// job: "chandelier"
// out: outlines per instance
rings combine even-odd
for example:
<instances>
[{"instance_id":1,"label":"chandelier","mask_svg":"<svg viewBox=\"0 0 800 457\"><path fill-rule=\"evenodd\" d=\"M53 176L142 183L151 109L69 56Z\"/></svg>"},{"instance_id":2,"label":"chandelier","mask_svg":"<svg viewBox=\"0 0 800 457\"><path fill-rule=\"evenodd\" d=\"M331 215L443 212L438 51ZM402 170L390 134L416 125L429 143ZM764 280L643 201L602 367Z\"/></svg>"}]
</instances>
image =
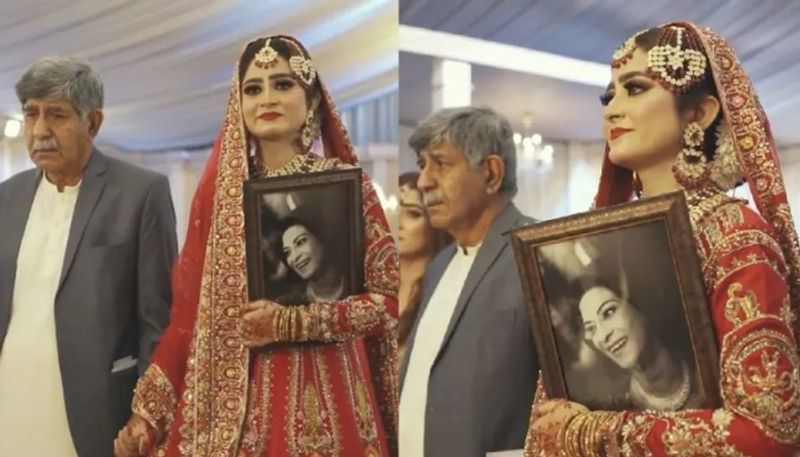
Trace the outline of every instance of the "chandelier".
<instances>
[{"instance_id":1,"label":"chandelier","mask_svg":"<svg viewBox=\"0 0 800 457\"><path fill-rule=\"evenodd\" d=\"M553 162L554 149L552 145L544 143L542 135L532 130L533 120L533 115L529 113L525 113L522 118L523 131L513 133L513 140L516 146L517 154L517 165L521 168L532 169L544 172L549 170Z\"/></svg>"}]
</instances>

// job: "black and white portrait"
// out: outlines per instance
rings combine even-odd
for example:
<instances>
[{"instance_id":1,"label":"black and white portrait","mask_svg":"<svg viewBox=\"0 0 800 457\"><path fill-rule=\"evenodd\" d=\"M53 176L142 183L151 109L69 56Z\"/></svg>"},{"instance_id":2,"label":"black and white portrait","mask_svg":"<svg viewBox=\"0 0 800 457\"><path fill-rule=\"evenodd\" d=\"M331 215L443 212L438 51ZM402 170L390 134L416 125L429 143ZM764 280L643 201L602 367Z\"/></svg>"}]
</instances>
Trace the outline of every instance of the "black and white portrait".
<instances>
[{"instance_id":1,"label":"black and white portrait","mask_svg":"<svg viewBox=\"0 0 800 457\"><path fill-rule=\"evenodd\" d=\"M621 409L645 409L673 411L697 405L696 389L697 377L688 324L686 320L664 223L654 222L540 246L541 259L540 266L544 289L570 398L594 408Z\"/></svg>"},{"instance_id":2,"label":"black and white portrait","mask_svg":"<svg viewBox=\"0 0 800 457\"><path fill-rule=\"evenodd\" d=\"M356 219L360 220L360 214L352 215L354 211L360 211L360 206L356 209L352 180L337 182L325 182L288 189L275 186L274 177L263 180L272 186L268 189L264 185L252 186L249 196L254 209L251 220L246 221L248 228L248 273L252 298L270 299L284 305L301 305L318 302L332 301L357 293L353 285L363 260L359 256L360 233ZM250 245L251 240L257 245L257 249ZM352 217L341 217L350 213Z\"/></svg>"}]
</instances>

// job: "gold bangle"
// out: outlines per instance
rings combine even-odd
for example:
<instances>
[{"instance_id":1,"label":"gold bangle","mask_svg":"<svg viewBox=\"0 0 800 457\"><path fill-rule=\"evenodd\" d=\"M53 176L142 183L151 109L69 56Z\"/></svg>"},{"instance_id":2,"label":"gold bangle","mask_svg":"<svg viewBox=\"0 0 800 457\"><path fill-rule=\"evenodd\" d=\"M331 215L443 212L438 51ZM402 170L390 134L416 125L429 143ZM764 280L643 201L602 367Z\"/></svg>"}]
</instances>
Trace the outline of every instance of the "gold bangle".
<instances>
[{"instance_id":1,"label":"gold bangle","mask_svg":"<svg viewBox=\"0 0 800 457\"><path fill-rule=\"evenodd\" d=\"M568 424L568 429L565 436L566 440L562 447L564 449L566 457L580 457L580 444L581 434L588 415L581 413L574 416L572 420Z\"/></svg>"},{"instance_id":2,"label":"gold bangle","mask_svg":"<svg viewBox=\"0 0 800 457\"><path fill-rule=\"evenodd\" d=\"M290 309L291 315L291 333L290 338L292 342L297 341L297 333L298 335L297 326L297 310L294 306Z\"/></svg>"},{"instance_id":3,"label":"gold bangle","mask_svg":"<svg viewBox=\"0 0 800 457\"><path fill-rule=\"evenodd\" d=\"M570 426L577 416L576 414L568 419L566 423L560 428L556 442L559 444L558 457L569 457L567 452L566 445L568 441L567 435L570 433L571 428ZM550 450L542 449L542 451L548 451Z\"/></svg>"},{"instance_id":4,"label":"gold bangle","mask_svg":"<svg viewBox=\"0 0 800 457\"><path fill-rule=\"evenodd\" d=\"M272 315L272 324L273 338L277 338L278 335L280 330L280 315L279 310L275 310Z\"/></svg>"}]
</instances>

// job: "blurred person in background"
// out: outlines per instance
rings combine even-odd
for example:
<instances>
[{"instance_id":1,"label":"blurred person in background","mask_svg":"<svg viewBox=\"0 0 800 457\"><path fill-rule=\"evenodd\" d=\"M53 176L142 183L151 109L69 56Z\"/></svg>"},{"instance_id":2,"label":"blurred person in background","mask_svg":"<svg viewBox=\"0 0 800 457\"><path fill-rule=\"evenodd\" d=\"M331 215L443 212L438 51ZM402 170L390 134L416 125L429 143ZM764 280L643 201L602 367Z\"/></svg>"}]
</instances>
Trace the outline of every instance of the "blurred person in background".
<instances>
[{"instance_id":1,"label":"blurred person in background","mask_svg":"<svg viewBox=\"0 0 800 457\"><path fill-rule=\"evenodd\" d=\"M398 241L401 279L398 298L400 314L399 325L398 350L399 358L402 358L411 328L417 315L422 296L423 276L428 265L439 252L452 242L452 238L446 231L432 227L422 200L422 195L417 186L418 172L407 172L399 177L400 193L400 207Z\"/></svg>"}]
</instances>

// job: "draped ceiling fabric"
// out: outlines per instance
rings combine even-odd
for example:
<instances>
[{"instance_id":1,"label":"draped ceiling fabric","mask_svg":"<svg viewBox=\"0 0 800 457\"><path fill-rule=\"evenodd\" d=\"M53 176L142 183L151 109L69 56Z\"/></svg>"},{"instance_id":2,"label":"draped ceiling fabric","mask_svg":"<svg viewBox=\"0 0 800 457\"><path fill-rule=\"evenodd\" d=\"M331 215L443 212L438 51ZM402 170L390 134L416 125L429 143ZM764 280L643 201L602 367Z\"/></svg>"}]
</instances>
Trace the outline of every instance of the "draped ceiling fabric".
<instances>
[{"instance_id":1,"label":"draped ceiling fabric","mask_svg":"<svg viewBox=\"0 0 800 457\"><path fill-rule=\"evenodd\" d=\"M622 41L641 29L673 20L688 20L712 28L731 43L754 85L767 112L777 141L783 144L800 144L800 49L800 2L789 0L764 1L676 0L631 1L627 0L551 0L545 1L483 0L399 0L401 24L469 36L601 63L608 63L613 52ZM566 139L597 140L601 139L600 106L596 98L603 89L483 68L473 68L474 101L491 104L514 120L519 120L526 109L544 124L546 117L568 116L567 130L553 123L550 132L543 131L546 137ZM430 93L430 58L405 54L401 58L401 92ZM430 109L429 97L400 97L400 122L410 125L423 114ZM571 138L568 132L576 132L579 138Z\"/></svg>"},{"instance_id":2,"label":"draped ceiling fabric","mask_svg":"<svg viewBox=\"0 0 800 457\"><path fill-rule=\"evenodd\" d=\"M285 32L298 37L307 47L338 105L342 109L397 89L397 0L168 0L1 0L0 5L0 115L18 117L21 110L12 86L34 60L46 55L65 54L86 58L99 71L104 81L106 96L105 111L106 119L97 142L135 151L178 149L206 146L213 141L223 117L234 63L244 43L253 36Z\"/></svg>"}]
</instances>

